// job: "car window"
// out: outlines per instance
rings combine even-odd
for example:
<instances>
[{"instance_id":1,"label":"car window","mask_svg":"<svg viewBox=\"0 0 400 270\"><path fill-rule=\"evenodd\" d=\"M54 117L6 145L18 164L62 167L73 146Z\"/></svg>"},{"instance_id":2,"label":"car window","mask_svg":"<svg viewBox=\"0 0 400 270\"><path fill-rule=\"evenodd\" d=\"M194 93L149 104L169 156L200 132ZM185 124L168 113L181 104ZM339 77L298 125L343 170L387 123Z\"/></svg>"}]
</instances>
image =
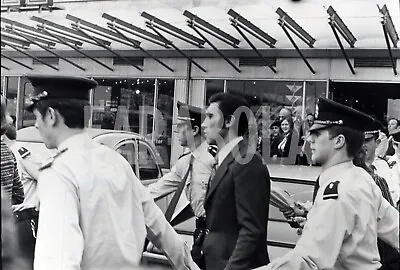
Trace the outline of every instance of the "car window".
<instances>
[{"instance_id":1,"label":"car window","mask_svg":"<svg viewBox=\"0 0 400 270\"><path fill-rule=\"evenodd\" d=\"M117 147L116 150L119 153L128 161L131 166L134 173L136 174L136 164L135 157L136 155L135 144L132 140L132 142L127 142Z\"/></svg>"},{"instance_id":2,"label":"car window","mask_svg":"<svg viewBox=\"0 0 400 270\"><path fill-rule=\"evenodd\" d=\"M139 141L138 161L139 167L139 174L141 181L146 180L155 179L159 177L160 175L159 169L157 165L155 157L147 144Z\"/></svg>"}]
</instances>

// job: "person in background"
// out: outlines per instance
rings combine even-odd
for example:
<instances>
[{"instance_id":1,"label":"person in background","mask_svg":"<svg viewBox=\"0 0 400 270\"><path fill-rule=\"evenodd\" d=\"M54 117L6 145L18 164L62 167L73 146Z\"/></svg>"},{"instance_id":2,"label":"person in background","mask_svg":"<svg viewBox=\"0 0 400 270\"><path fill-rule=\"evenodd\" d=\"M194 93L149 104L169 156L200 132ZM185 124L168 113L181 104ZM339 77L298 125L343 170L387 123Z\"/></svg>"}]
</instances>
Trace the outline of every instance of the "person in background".
<instances>
[{"instance_id":1,"label":"person in background","mask_svg":"<svg viewBox=\"0 0 400 270\"><path fill-rule=\"evenodd\" d=\"M40 204L39 223L35 251L34 270L77 269L134 269L140 265L146 235L168 258L174 269L199 269L191 258L189 248L166 220L163 213L156 204L147 190L136 176L129 163L119 154L106 146L96 143L84 130L85 120L84 116L85 108L89 103L89 92L98 85L94 80L79 77L47 76L32 75L27 77L34 89L30 104L27 109L35 115L36 120L35 125L48 149L59 149L54 156L42 165L37 187Z\"/></svg>"},{"instance_id":2,"label":"person in background","mask_svg":"<svg viewBox=\"0 0 400 270\"><path fill-rule=\"evenodd\" d=\"M1 227L2 257L2 269L19 270L27 268L27 263L20 257L20 248L18 244L19 238L15 224L15 220L11 209L12 205L22 203L24 199L23 187L19 177L16 160L12 152L3 141L4 135L12 121L7 109L6 98L1 94L1 106L0 110L1 126L1 161L0 166L1 172Z\"/></svg>"},{"instance_id":3,"label":"person in background","mask_svg":"<svg viewBox=\"0 0 400 270\"><path fill-rule=\"evenodd\" d=\"M319 98L315 123L310 129L310 135L309 139L312 151L312 159L322 165L322 172L318 178L314 204L310 211L301 236L294 249L267 265L257 269L294 269L298 270L313 269L379 269L381 265L376 239L379 237L399 251L399 213L389 202L382 197L381 191L368 173L364 169L354 166L352 161L362 146L364 138L364 127L369 125L373 122L373 118L346 106L324 98Z\"/></svg>"},{"instance_id":4,"label":"person in background","mask_svg":"<svg viewBox=\"0 0 400 270\"><path fill-rule=\"evenodd\" d=\"M279 112L277 121L278 120L282 121L285 118L292 118L293 114L292 110L286 107L282 107Z\"/></svg>"},{"instance_id":5,"label":"person in background","mask_svg":"<svg viewBox=\"0 0 400 270\"><path fill-rule=\"evenodd\" d=\"M307 120L308 127L310 127L314 124L315 118L314 114L310 113L308 113L306 117L306 122Z\"/></svg>"},{"instance_id":6,"label":"person in background","mask_svg":"<svg viewBox=\"0 0 400 270\"><path fill-rule=\"evenodd\" d=\"M390 157L388 161L391 169L393 179L396 185L400 188L400 128L393 130L390 135L390 140L392 143L393 147L395 151L394 156ZM397 208L400 212L400 199L397 203Z\"/></svg>"},{"instance_id":7,"label":"person in background","mask_svg":"<svg viewBox=\"0 0 400 270\"><path fill-rule=\"evenodd\" d=\"M240 97L227 93L219 93L210 97L205 119L202 124L204 134L209 145L217 144L216 164L213 170L204 204L206 215L206 228L208 232L205 237L203 245L203 251L205 258L206 269L210 270L223 269L250 269L260 266L269 262L269 258L266 244L267 234L267 227L271 184L268 170L261 156L252 149L243 137L247 132L249 126L247 116L243 111L239 114L238 108L250 110L247 102Z\"/></svg>"},{"instance_id":8,"label":"person in background","mask_svg":"<svg viewBox=\"0 0 400 270\"><path fill-rule=\"evenodd\" d=\"M363 146L365 153L365 164L376 174L382 177L386 182L389 187L390 192L391 196L393 202L397 203L400 197L400 188L393 178L388 162L384 159L376 155L376 148L382 143L379 139L379 135L382 129L383 131L383 126L378 120L374 119L374 122L370 125L366 127L364 142Z\"/></svg>"},{"instance_id":9,"label":"person in background","mask_svg":"<svg viewBox=\"0 0 400 270\"><path fill-rule=\"evenodd\" d=\"M389 134L393 132L395 130L400 127L400 120L396 118L392 117L388 119L388 123L387 130ZM387 156L391 156L394 155L395 152L391 140L389 143L388 149L386 153Z\"/></svg>"},{"instance_id":10,"label":"person in background","mask_svg":"<svg viewBox=\"0 0 400 270\"><path fill-rule=\"evenodd\" d=\"M3 140L4 139L4 135L12 123L12 119L7 111L6 98L1 94L1 185L6 193L7 193L13 205L22 203L24 199L24 193L23 186L20 180L16 160L12 152Z\"/></svg>"},{"instance_id":11,"label":"person in background","mask_svg":"<svg viewBox=\"0 0 400 270\"><path fill-rule=\"evenodd\" d=\"M278 157L279 153L278 146L281 140L282 140L282 136L281 121L279 120L275 120L270 126L270 157L274 157L274 156Z\"/></svg>"},{"instance_id":12,"label":"person in background","mask_svg":"<svg viewBox=\"0 0 400 270\"><path fill-rule=\"evenodd\" d=\"M400 127L400 123L399 119L392 117L388 119L388 124L387 128L389 133L393 132L396 129Z\"/></svg>"},{"instance_id":13,"label":"person in background","mask_svg":"<svg viewBox=\"0 0 400 270\"><path fill-rule=\"evenodd\" d=\"M285 118L281 121L281 125L282 135L277 147L278 149L278 153L277 157L288 157L290 149L293 131L294 125L293 119L289 117L290 118Z\"/></svg>"},{"instance_id":14,"label":"person in background","mask_svg":"<svg viewBox=\"0 0 400 270\"><path fill-rule=\"evenodd\" d=\"M24 188L24 194L25 198L23 204L13 205L13 210L17 221L17 225L22 256L24 256L29 264L29 268L33 269L34 252L35 246L38 221L38 206L39 204L37 194L37 181L39 174L39 169L45 160L33 153L25 147L19 145L19 144L16 140L17 135L15 126L10 124L8 129L5 134L4 141L13 152L16 159L20 178Z\"/></svg>"}]
</instances>

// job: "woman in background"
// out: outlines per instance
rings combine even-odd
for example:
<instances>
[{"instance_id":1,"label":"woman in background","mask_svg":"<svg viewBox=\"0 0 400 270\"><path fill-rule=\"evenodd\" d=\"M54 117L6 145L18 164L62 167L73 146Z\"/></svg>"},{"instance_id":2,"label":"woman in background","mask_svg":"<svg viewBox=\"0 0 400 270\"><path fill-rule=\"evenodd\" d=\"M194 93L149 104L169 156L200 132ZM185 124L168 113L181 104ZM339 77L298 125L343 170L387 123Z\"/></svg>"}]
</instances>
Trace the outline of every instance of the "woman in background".
<instances>
[{"instance_id":1,"label":"woman in background","mask_svg":"<svg viewBox=\"0 0 400 270\"><path fill-rule=\"evenodd\" d=\"M291 141L293 132L294 124L293 120L291 117L287 117L282 120L280 125L282 133L281 139L279 141L277 148L278 148L278 152L277 157L288 157L289 155Z\"/></svg>"}]
</instances>

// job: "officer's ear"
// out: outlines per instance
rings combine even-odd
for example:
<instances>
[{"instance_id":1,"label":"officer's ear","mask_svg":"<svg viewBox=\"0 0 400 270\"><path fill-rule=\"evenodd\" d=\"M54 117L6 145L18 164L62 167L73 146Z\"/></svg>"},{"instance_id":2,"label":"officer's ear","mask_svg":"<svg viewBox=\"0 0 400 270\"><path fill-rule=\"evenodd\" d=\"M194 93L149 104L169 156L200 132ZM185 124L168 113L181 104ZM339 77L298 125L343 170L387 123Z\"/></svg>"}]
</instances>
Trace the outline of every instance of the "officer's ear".
<instances>
[{"instance_id":1,"label":"officer's ear","mask_svg":"<svg viewBox=\"0 0 400 270\"><path fill-rule=\"evenodd\" d=\"M344 147L346 142L346 139L344 135L343 134L339 134L339 135L333 138L335 144L334 147L336 149L340 149Z\"/></svg>"},{"instance_id":2,"label":"officer's ear","mask_svg":"<svg viewBox=\"0 0 400 270\"><path fill-rule=\"evenodd\" d=\"M198 135L198 133L199 135L201 130L199 126L195 125L192 127L192 132L194 137Z\"/></svg>"},{"instance_id":3,"label":"officer's ear","mask_svg":"<svg viewBox=\"0 0 400 270\"><path fill-rule=\"evenodd\" d=\"M58 124L60 116L58 112L58 111L51 107L48 107L48 108L45 115L45 120L48 124L52 126L56 126Z\"/></svg>"}]
</instances>

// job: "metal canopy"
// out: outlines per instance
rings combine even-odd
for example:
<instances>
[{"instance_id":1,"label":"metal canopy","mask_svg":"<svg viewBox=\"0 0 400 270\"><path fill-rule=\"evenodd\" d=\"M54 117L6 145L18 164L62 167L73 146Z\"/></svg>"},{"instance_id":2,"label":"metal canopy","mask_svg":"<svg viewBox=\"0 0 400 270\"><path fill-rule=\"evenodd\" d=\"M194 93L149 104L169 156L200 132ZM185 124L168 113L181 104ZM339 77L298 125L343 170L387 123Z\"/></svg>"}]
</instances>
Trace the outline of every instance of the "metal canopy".
<instances>
[{"instance_id":1,"label":"metal canopy","mask_svg":"<svg viewBox=\"0 0 400 270\"><path fill-rule=\"evenodd\" d=\"M156 44L167 48L168 47L164 40L161 41L165 42L163 44L159 42L161 39L159 36L140 28L105 13L103 13L102 17L112 21L112 23L108 23L108 27L116 32L120 36L125 40L130 41L130 39L123 33L120 31L124 31L130 33L134 32L132 33L139 32L135 35L142 37L144 34L146 40L150 41ZM142 46L131 43L137 48L153 59L160 64L169 70L169 71L174 72L174 69L162 61L158 58L154 56L142 47ZM124 27L119 27L114 24L116 23L120 24Z\"/></svg>"},{"instance_id":2,"label":"metal canopy","mask_svg":"<svg viewBox=\"0 0 400 270\"><path fill-rule=\"evenodd\" d=\"M399 40L399 37L397 33L394 25L386 5L384 5L381 10L378 5L379 10L382 15L381 22L383 30L386 43L391 61L394 74L397 75L396 65L395 60L393 57L392 51L389 39L390 38L393 44L393 48L397 48L397 44Z\"/></svg>"},{"instance_id":3,"label":"metal canopy","mask_svg":"<svg viewBox=\"0 0 400 270\"><path fill-rule=\"evenodd\" d=\"M308 61L304 56L296 43L289 33L288 29L298 37L304 42L311 48L312 48L316 40L309 34L299 25L285 12L280 8L279 7L276 11L276 12L280 17L278 20L278 22L288 38L307 66L312 73L315 74L315 70L312 67Z\"/></svg>"},{"instance_id":4,"label":"metal canopy","mask_svg":"<svg viewBox=\"0 0 400 270\"><path fill-rule=\"evenodd\" d=\"M245 40L249 44L253 50L258 56L258 57L264 61L264 65L268 67L275 73L277 73L276 69L271 65L268 62L265 58L254 45L245 34L242 30L247 32L263 42L269 46L269 47L274 48L274 44L276 43L276 40L246 19L231 8L227 13L234 18L230 18L231 24Z\"/></svg>"},{"instance_id":5,"label":"metal canopy","mask_svg":"<svg viewBox=\"0 0 400 270\"><path fill-rule=\"evenodd\" d=\"M174 45L172 41L168 40L160 31L162 31L166 33L176 37L188 43L202 48L205 42L205 41L198 38L180 29L173 26L166 22L156 17L145 12L142 12L141 16L142 16L150 21L146 21L146 26L156 33L158 36L164 40L164 42L173 48L197 67L204 72L207 70L204 68L189 56L176 46Z\"/></svg>"},{"instance_id":6,"label":"metal canopy","mask_svg":"<svg viewBox=\"0 0 400 270\"><path fill-rule=\"evenodd\" d=\"M71 24L73 28L81 33L88 38L93 40L100 46L104 48L123 60L140 71L143 71L143 69L125 57L124 57L117 53L107 46L101 44L101 41L96 37L90 35L85 31L88 31L97 34L97 35L111 39L120 43L136 49L140 46L140 42L136 40L129 38L126 40L121 40L121 36L112 31L89 22L74 16L67 14L66 19L73 21L74 23Z\"/></svg>"},{"instance_id":7,"label":"metal canopy","mask_svg":"<svg viewBox=\"0 0 400 270\"><path fill-rule=\"evenodd\" d=\"M189 19L187 22L188 26L192 28L196 33L212 47L215 52L216 52L230 65L239 73L241 73L241 69L237 66L227 57L208 39L202 34L200 30L201 30L235 48L238 48L239 40L233 37L227 33L216 27L212 25L206 21L198 17L190 12L185 10L183 14L185 16Z\"/></svg>"},{"instance_id":8,"label":"metal canopy","mask_svg":"<svg viewBox=\"0 0 400 270\"><path fill-rule=\"evenodd\" d=\"M6 54L1 53L1 56L19 65L28 69L33 70L33 68L13 58L5 55Z\"/></svg>"},{"instance_id":9,"label":"metal canopy","mask_svg":"<svg viewBox=\"0 0 400 270\"><path fill-rule=\"evenodd\" d=\"M78 47L80 47L84 44L82 43L84 42L91 44L98 45L97 43L89 39L87 41L86 37L79 32L57 24L47 20L34 16L30 19L39 23L37 26L38 30L56 39L60 43L76 51L82 55L90 59L96 63L102 66L111 71L115 70L114 69L91 56ZM107 41L99 42L102 44L106 43L107 45L111 43ZM56 33L63 33L63 35L55 34ZM84 40L79 42L77 39ZM74 39L68 38L73 37Z\"/></svg>"},{"instance_id":10,"label":"metal canopy","mask_svg":"<svg viewBox=\"0 0 400 270\"><path fill-rule=\"evenodd\" d=\"M16 46L11 44L7 42L2 40L1 43L7 46L8 46L18 52L22 54L39 62L57 71L59 71L59 68L47 63L44 61L24 51Z\"/></svg>"},{"instance_id":11,"label":"metal canopy","mask_svg":"<svg viewBox=\"0 0 400 270\"><path fill-rule=\"evenodd\" d=\"M330 15L329 20L329 24L334 34L336 40L339 45L342 52L351 71L353 75L355 75L355 71L346 52L337 32L339 32L342 36L349 44L354 49L354 45L357 40L333 8L331 5L326 12Z\"/></svg>"}]
</instances>

